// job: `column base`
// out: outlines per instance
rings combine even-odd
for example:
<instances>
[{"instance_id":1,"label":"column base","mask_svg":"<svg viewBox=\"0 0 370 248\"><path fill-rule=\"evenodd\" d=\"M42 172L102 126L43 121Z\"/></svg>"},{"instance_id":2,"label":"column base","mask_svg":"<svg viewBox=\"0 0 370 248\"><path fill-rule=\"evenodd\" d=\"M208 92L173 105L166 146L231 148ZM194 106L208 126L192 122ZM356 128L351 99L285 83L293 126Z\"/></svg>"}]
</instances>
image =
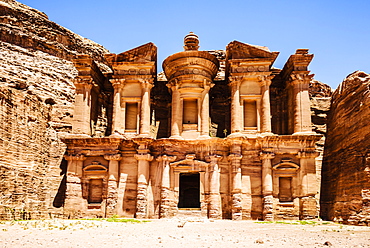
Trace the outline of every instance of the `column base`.
<instances>
[{"instance_id":1,"label":"column base","mask_svg":"<svg viewBox=\"0 0 370 248\"><path fill-rule=\"evenodd\" d=\"M169 139L175 139L180 140L184 140L184 138L179 135L172 135L174 136L170 136Z\"/></svg>"},{"instance_id":2,"label":"column base","mask_svg":"<svg viewBox=\"0 0 370 248\"><path fill-rule=\"evenodd\" d=\"M273 211L273 196L271 195L266 195L268 196L264 196L263 201L263 220L266 221L272 221L274 220Z\"/></svg>"},{"instance_id":3,"label":"column base","mask_svg":"<svg viewBox=\"0 0 370 248\"><path fill-rule=\"evenodd\" d=\"M198 139L208 139L212 138L208 135L202 135L197 138Z\"/></svg>"},{"instance_id":4,"label":"column base","mask_svg":"<svg viewBox=\"0 0 370 248\"><path fill-rule=\"evenodd\" d=\"M296 132L291 135L316 135L318 134L312 131L304 131L302 132Z\"/></svg>"}]
</instances>

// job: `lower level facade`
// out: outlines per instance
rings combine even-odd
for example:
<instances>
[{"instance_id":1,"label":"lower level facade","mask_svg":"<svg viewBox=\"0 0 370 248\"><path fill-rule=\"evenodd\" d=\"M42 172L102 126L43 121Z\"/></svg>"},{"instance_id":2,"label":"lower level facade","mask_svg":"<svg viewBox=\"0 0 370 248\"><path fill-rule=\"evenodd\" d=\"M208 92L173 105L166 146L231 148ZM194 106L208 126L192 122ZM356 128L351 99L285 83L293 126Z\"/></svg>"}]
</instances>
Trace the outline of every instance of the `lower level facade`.
<instances>
[{"instance_id":1,"label":"lower level facade","mask_svg":"<svg viewBox=\"0 0 370 248\"><path fill-rule=\"evenodd\" d=\"M67 138L63 140L68 146L65 158L68 162L66 181L66 191L64 210L69 218L116 216L134 218L169 218L180 216L185 212L206 218L217 219L247 220L310 219L317 218L319 208L317 196L319 187L316 174L315 159L318 155L315 149L315 142L321 137L317 135L287 135L251 136L188 140L139 138L125 139L120 137L90 138Z\"/></svg>"}]
</instances>

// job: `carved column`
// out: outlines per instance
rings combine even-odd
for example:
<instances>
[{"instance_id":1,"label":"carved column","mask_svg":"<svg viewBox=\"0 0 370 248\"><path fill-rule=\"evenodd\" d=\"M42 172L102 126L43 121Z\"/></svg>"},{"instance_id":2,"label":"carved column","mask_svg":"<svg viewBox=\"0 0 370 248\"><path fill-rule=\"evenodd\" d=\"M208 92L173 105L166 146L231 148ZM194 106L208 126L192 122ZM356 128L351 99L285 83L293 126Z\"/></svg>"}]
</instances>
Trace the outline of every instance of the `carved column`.
<instances>
[{"instance_id":1,"label":"carved column","mask_svg":"<svg viewBox=\"0 0 370 248\"><path fill-rule=\"evenodd\" d=\"M240 79L237 77L231 77L229 78L230 82L229 85L231 89L231 133L234 133L239 132L243 130L242 123L243 114L241 113L240 94Z\"/></svg>"},{"instance_id":2,"label":"carved column","mask_svg":"<svg viewBox=\"0 0 370 248\"><path fill-rule=\"evenodd\" d=\"M218 160L222 157L218 155L211 155L208 157L210 161L209 170L209 186L210 184L209 191L209 202L208 217L214 219L221 219L222 217L222 208L221 204L220 187L220 172L218 164Z\"/></svg>"},{"instance_id":3,"label":"carved column","mask_svg":"<svg viewBox=\"0 0 370 248\"><path fill-rule=\"evenodd\" d=\"M91 118L90 114L91 112L91 92L93 85L92 79L85 80L87 79L76 78L74 82L76 89L75 105L74 109L73 126L73 133L78 134L91 135L91 122L90 124Z\"/></svg>"},{"instance_id":4,"label":"carved column","mask_svg":"<svg viewBox=\"0 0 370 248\"><path fill-rule=\"evenodd\" d=\"M269 76L263 76L259 78L262 86L262 103L261 128L261 132L264 133L271 133L271 119L270 100L270 94L269 87L270 89L271 80Z\"/></svg>"},{"instance_id":5,"label":"carved column","mask_svg":"<svg viewBox=\"0 0 370 248\"><path fill-rule=\"evenodd\" d=\"M137 193L136 214L136 218L147 218L148 216L148 200L147 191L149 176L149 167L150 163L149 162L153 160L153 156L152 156L145 150L138 150L138 154L135 154L135 157L138 161L138 170L137 189Z\"/></svg>"},{"instance_id":6,"label":"carved column","mask_svg":"<svg viewBox=\"0 0 370 248\"><path fill-rule=\"evenodd\" d=\"M294 133L298 133L296 134L307 132L312 132L311 121L310 99L309 98L309 83L313 75L303 75L295 74L291 76L291 82L293 89L294 113Z\"/></svg>"},{"instance_id":7,"label":"carved column","mask_svg":"<svg viewBox=\"0 0 370 248\"><path fill-rule=\"evenodd\" d=\"M209 137L209 124L210 126L209 119L210 116L209 111L209 91L213 84L208 85L204 84L204 89L202 95L201 114L201 136L205 137Z\"/></svg>"},{"instance_id":8,"label":"carved column","mask_svg":"<svg viewBox=\"0 0 370 248\"><path fill-rule=\"evenodd\" d=\"M231 194L232 196L232 220L241 220L242 218L242 180L241 167L241 163L242 155L238 154L230 154L229 157L230 162L231 160L232 186Z\"/></svg>"},{"instance_id":9,"label":"carved column","mask_svg":"<svg viewBox=\"0 0 370 248\"><path fill-rule=\"evenodd\" d=\"M81 183L83 161L87 158L83 155L64 155L65 159L68 161L66 179L66 192L65 196L64 207L67 212L71 217L83 207L83 197Z\"/></svg>"},{"instance_id":10,"label":"carved column","mask_svg":"<svg viewBox=\"0 0 370 248\"><path fill-rule=\"evenodd\" d=\"M112 129L113 135L115 131L122 134L125 132L125 107L123 102L122 104L122 96L121 96L124 85L125 79L112 79L110 80L112 84L114 89L113 104L113 108Z\"/></svg>"},{"instance_id":11,"label":"carved column","mask_svg":"<svg viewBox=\"0 0 370 248\"><path fill-rule=\"evenodd\" d=\"M150 92L153 85L152 83L153 79L145 79L147 80L141 83L142 91L141 111L140 124L140 134L145 136L149 136L150 134Z\"/></svg>"},{"instance_id":12,"label":"carved column","mask_svg":"<svg viewBox=\"0 0 370 248\"><path fill-rule=\"evenodd\" d=\"M107 200L107 215L110 216L114 214L115 214L115 212L118 200L118 193L117 189L119 176L119 162L121 159L121 155L119 154L113 154L111 155L104 155L104 158L109 161L109 170Z\"/></svg>"},{"instance_id":13,"label":"carved column","mask_svg":"<svg viewBox=\"0 0 370 248\"><path fill-rule=\"evenodd\" d=\"M263 219L267 221L272 221L274 218L273 213L274 215L273 208L273 194L272 196L273 191L272 172L272 168L271 159L275 158L274 157L274 154L270 152L267 153L263 152L260 154L260 158L262 161L262 184L263 206Z\"/></svg>"},{"instance_id":14,"label":"carved column","mask_svg":"<svg viewBox=\"0 0 370 248\"><path fill-rule=\"evenodd\" d=\"M183 112L181 106L180 91L179 93L178 86L176 85L172 85L174 86L171 86L172 95L172 99L171 128L171 137L169 138L181 138L180 133L182 129L182 116Z\"/></svg>"},{"instance_id":15,"label":"carved column","mask_svg":"<svg viewBox=\"0 0 370 248\"><path fill-rule=\"evenodd\" d=\"M170 216L172 214L170 213L171 201L172 201L170 193L170 167L169 163L175 161L176 157L177 156L170 156L164 155L157 158L157 161L161 162L162 166L162 173L161 190L161 194L160 213L159 214L160 218L165 218Z\"/></svg>"}]
</instances>

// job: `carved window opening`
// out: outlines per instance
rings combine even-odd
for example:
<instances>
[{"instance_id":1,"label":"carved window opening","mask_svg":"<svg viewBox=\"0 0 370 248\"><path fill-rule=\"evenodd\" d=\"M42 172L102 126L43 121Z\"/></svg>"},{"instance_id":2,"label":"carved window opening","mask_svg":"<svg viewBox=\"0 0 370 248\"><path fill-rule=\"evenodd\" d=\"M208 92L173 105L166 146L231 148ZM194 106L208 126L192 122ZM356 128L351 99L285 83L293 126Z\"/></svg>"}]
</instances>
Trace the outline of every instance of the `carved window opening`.
<instances>
[{"instance_id":1,"label":"carved window opening","mask_svg":"<svg viewBox=\"0 0 370 248\"><path fill-rule=\"evenodd\" d=\"M103 179L90 179L89 184L88 203L91 204L99 204L102 202L103 194Z\"/></svg>"},{"instance_id":2,"label":"carved window opening","mask_svg":"<svg viewBox=\"0 0 370 248\"><path fill-rule=\"evenodd\" d=\"M183 102L183 124L198 124L198 112L197 99L184 99Z\"/></svg>"},{"instance_id":3,"label":"carved window opening","mask_svg":"<svg viewBox=\"0 0 370 248\"><path fill-rule=\"evenodd\" d=\"M198 172L196 173L180 173L179 194L179 199L178 208L200 208L200 173Z\"/></svg>"},{"instance_id":4,"label":"carved window opening","mask_svg":"<svg viewBox=\"0 0 370 248\"><path fill-rule=\"evenodd\" d=\"M244 127L247 129L253 128L257 128L257 108L256 101L244 101Z\"/></svg>"},{"instance_id":5,"label":"carved window opening","mask_svg":"<svg viewBox=\"0 0 370 248\"><path fill-rule=\"evenodd\" d=\"M127 102L126 104L125 129L125 130L130 131L135 131L137 130L138 114L138 103L133 103Z\"/></svg>"},{"instance_id":6,"label":"carved window opening","mask_svg":"<svg viewBox=\"0 0 370 248\"><path fill-rule=\"evenodd\" d=\"M292 177L279 177L279 201L282 202L291 202L293 201L292 192Z\"/></svg>"}]
</instances>

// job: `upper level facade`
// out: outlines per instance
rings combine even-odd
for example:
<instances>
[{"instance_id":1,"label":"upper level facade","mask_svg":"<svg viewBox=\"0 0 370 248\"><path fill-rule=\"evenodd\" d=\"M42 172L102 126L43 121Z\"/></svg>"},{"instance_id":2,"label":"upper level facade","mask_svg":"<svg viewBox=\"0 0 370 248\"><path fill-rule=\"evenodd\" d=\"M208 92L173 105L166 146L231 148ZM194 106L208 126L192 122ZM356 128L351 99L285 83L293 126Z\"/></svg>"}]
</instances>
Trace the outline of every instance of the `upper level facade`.
<instances>
[{"instance_id":1,"label":"upper level facade","mask_svg":"<svg viewBox=\"0 0 370 248\"><path fill-rule=\"evenodd\" d=\"M236 41L230 42L225 50L211 51L199 51L199 40L197 35L190 33L184 39L184 50L166 58L162 66L164 72L157 74L157 48L152 42L119 54L108 54L104 57L114 73L103 74L88 55L80 55L74 61L79 74L75 80L76 94L73 128L73 134L83 137L105 137L109 136L129 138L146 137L155 139L166 138L183 140L206 139L212 137L224 138L242 136L251 137L271 135L312 135L309 93L309 84L313 76L307 68L314 55L308 53L308 49L297 49L296 53L291 55L282 69L273 68L273 64L279 53L270 51L267 47L256 46Z\"/></svg>"}]
</instances>

